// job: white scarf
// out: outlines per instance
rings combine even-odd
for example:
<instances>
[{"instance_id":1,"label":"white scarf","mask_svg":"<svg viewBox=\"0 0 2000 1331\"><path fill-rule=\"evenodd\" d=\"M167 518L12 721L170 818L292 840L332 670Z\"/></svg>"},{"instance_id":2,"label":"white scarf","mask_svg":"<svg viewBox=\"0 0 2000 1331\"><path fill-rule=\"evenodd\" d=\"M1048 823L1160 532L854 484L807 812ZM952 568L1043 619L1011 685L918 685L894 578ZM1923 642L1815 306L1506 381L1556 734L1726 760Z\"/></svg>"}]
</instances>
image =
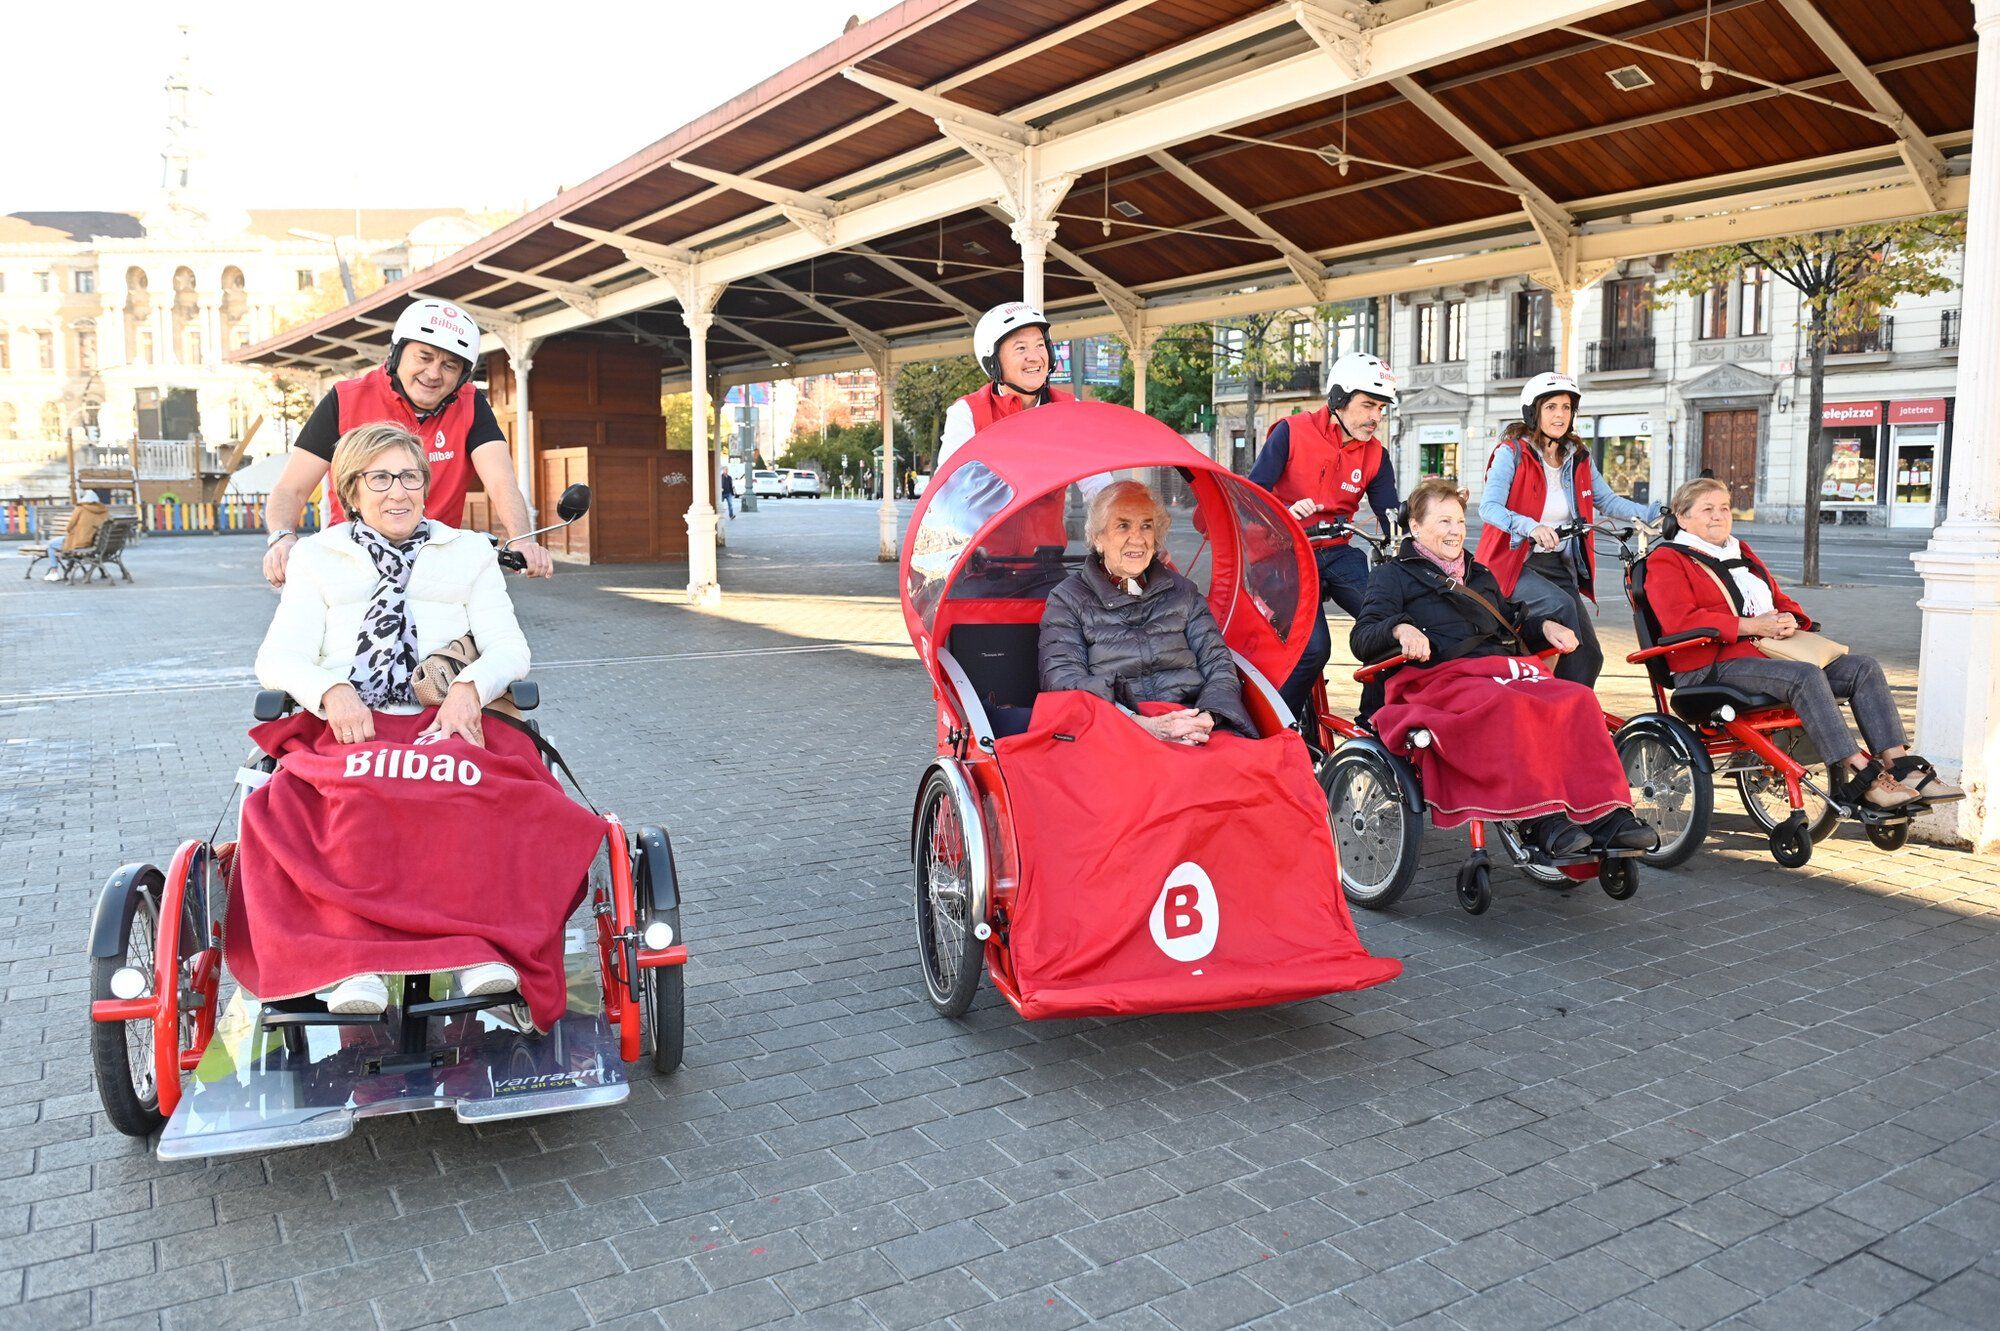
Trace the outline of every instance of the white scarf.
<instances>
[{"instance_id":1,"label":"white scarf","mask_svg":"<svg viewBox=\"0 0 2000 1331\"><path fill-rule=\"evenodd\" d=\"M1713 544L1700 538L1683 528L1673 537L1675 543L1729 564L1729 572L1742 598L1745 618L1752 618L1772 612L1775 608L1771 587L1748 568L1743 556L1740 541L1732 536L1722 544Z\"/></svg>"}]
</instances>

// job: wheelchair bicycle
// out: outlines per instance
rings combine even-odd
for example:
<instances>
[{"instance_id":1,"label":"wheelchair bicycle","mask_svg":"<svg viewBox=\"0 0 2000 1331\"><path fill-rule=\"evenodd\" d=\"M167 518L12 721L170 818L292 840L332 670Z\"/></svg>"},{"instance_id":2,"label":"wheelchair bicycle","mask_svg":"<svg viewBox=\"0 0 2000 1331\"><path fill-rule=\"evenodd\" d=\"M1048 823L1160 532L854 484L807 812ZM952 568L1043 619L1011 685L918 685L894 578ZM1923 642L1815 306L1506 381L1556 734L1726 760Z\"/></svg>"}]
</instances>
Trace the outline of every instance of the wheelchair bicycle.
<instances>
[{"instance_id":1,"label":"wheelchair bicycle","mask_svg":"<svg viewBox=\"0 0 2000 1331\"><path fill-rule=\"evenodd\" d=\"M164 1160L230 1155L340 1140L350 1135L358 1118L450 1106L460 1122L475 1124L618 1103L630 1094L622 1066L650 1053L656 1072L672 1072L683 1061L685 1013L679 883L668 833L652 825L629 834L616 815L600 815L606 838L581 888L585 914L564 929L568 1012L546 1033L527 1030L519 992L453 997L448 975L405 974L380 1015L334 1014L315 996L261 1002L238 989L223 1001L222 918L237 868L236 842L211 836L183 841L163 870L151 863L129 863L112 874L98 897L89 931L91 1055L100 1102L112 1127L137 1138L159 1133L157 1155ZM262 754L238 772L216 832L245 794L272 778L278 762ZM276 721L294 708L285 694L264 690L252 709L258 722ZM506 696L516 714L533 711L540 701L537 684L523 679ZM522 721L545 761L559 763L533 720ZM588 504L580 485L560 509L571 522ZM500 550L503 566L520 568L518 552Z\"/></svg>"},{"instance_id":2,"label":"wheelchair bicycle","mask_svg":"<svg viewBox=\"0 0 2000 1331\"><path fill-rule=\"evenodd\" d=\"M1314 683L1313 698L1321 755L1319 770L1340 859L1342 888L1349 903L1367 909L1384 910L1401 898L1415 879L1427 815L1420 779L1408 756L1393 752L1364 720L1341 717L1330 708L1324 677ZM1554 857L1543 852L1516 822L1493 822L1492 835L1508 861L1536 882L1562 888L1595 877L1612 900L1628 900L1638 889L1637 863L1645 852L1595 846L1588 854ZM1454 877L1457 901L1469 914L1483 914L1491 905L1491 866L1486 822L1474 819L1467 828L1472 850ZM1309 538L1351 537L1369 547L1371 567L1389 556L1401 539L1395 529L1378 537L1341 520L1307 528ZM1365 686L1406 662L1401 656L1363 666L1353 676ZM1581 527L1573 522L1558 530L1561 537L1579 535ZM1411 737L1415 747L1427 747L1430 737L1421 730Z\"/></svg>"},{"instance_id":3,"label":"wheelchair bicycle","mask_svg":"<svg viewBox=\"0 0 2000 1331\"><path fill-rule=\"evenodd\" d=\"M1721 637L1711 628L1663 636L1646 597L1647 562L1658 541L1670 540L1676 528L1669 514L1656 542L1641 527L1600 526L1617 544L1639 647L1625 659L1646 667L1656 709L1617 724L1615 737L1635 790L1635 811L1659 831L1663 846L1650 862L1668 866L1686 861L1707 838L1714 812L1714 778L1729 776L1746 813L1765 834L1773 861L1786 868L1801 868L1811 861L1814 845L1828 838L1844 818L1858 822L1869 841L1881 850L1897 850L1907 842L1913 818L1948 800L1919 800L1889 810L1837 798L1823 758L1814 751L1797 713L1781 699L1747 692L1724 683L1676 687L1666 659L1675 649Z\"/></svg>"}]
</instances>

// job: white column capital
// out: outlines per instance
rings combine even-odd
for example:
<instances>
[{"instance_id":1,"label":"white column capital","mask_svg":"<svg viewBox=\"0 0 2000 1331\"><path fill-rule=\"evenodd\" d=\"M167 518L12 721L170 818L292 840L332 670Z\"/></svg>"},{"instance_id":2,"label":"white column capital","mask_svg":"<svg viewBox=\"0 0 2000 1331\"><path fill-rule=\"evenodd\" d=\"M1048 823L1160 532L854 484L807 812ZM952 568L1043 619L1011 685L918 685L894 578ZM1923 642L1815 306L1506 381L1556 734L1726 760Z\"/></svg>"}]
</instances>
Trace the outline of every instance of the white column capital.
<instances>
[{"instance_id":1,"label":"white column capital","mask_svg":"<svg viewBox=\"0 0 2000 1331\"><path fill-rule=\"evenodd\" d=\"M691 333L705 338L714 324L714 314L704 311L683 309L680 314L680 318Z\"/></svg>"}]
</instances>

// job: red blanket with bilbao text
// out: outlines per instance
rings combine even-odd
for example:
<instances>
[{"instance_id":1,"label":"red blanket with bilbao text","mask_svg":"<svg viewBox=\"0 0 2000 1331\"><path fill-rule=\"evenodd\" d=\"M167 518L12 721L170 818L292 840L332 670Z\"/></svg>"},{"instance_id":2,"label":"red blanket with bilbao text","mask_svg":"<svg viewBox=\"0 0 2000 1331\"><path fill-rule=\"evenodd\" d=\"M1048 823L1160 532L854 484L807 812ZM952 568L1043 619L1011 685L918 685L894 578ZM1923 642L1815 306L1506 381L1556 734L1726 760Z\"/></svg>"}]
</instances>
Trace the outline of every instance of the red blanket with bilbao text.
<instances>
[{"instance_id":1,"label":"red blanket with bilbao text","mask_svg":"<svg viewBox=\"0 0 2000 1331\"><path fill-rule=\"evenodd\" d=\"M504 722L487 720L484 749L459 738L421 737L434 712L413 715L374 714L375 740L357 745L340 745L322 720L305 712L253 728L250 737L280 764L270 780L244 799L236 871L224 922L227 966L248 992L266 1000L315 993L353 975L448 971L495 961L514 967L536 1028L550 1030L566 1009L562 934L605 833L605 823L566 796L526 735Z\"/></svg>"},{"instance_id":2,"label":"red blanket with bilbao text","mask_svg":"<svg viewBox=\"0 0 2000 1331\"><path fill-rule=\"evenodd\" d=\"M1005 948L989 944L989 966L1020 1014L1029 1018L1213 1010L1283 1003L1372 986L1400 974L1400 962L1370 955L1358 939L1341 893L1324 800L1302 742L1294 732L1257 740L1217 732L1204 747L1170 744L1154 738L1115 706L1082 691L1040 694L1028 732L996 742L1021 858Z\"/></svg>"},{"instance_id":3,"label":"red blanket with bilbao text","mask_svg":"<svg viewBox=\"0 0 2000 1331\"><path fill-rule=\"evenodd\" d=\"M1386 703L1373 715L1374 728L1391 750L1410 753L1437 826L1450 828L1474 819L1516 821L1558 812L1582 824L1631 804L1629 784L1593 689L1554 678L1535 657L1480 656L1394 671L1386 681ZM1429 746L1408 750L1409 736L1419 728L1431 732Z\"/></svg>"}]
</instances>

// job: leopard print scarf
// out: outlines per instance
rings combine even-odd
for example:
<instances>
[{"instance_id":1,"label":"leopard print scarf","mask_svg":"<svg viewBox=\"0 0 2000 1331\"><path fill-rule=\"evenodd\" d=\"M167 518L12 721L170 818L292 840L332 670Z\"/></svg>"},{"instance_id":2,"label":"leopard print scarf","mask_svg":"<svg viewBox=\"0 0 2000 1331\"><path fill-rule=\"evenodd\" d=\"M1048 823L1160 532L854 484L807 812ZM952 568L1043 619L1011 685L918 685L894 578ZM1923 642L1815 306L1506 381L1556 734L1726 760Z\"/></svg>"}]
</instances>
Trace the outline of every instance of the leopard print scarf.
<instances>
[{"instance_id":1,"label":"leopard print scarf","mask_svg":"<svg viewBox=\"0 0 2000 1331\"><path fill-rule=\"evenodd\" d=\"M408 608L407 593L416 554L431 535L429 520L421 522L413 534L398 545L356 519L351 524L352 538L368 554L379 576L364 615L350 678L363 702L372 709L413 702L412 681L418 662L415 627Z\"/></svg>"}]
</instances>

